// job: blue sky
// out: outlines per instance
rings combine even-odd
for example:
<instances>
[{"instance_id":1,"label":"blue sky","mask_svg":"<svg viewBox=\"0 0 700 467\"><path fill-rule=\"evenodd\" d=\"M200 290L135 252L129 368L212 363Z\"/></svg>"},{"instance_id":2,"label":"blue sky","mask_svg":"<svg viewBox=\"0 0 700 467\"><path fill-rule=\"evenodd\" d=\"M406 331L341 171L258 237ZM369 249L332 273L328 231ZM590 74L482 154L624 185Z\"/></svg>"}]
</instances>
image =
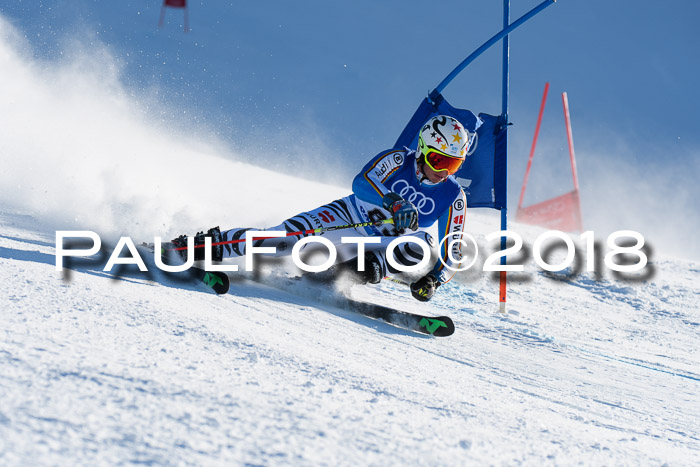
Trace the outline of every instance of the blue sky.
<instances>
[{"instance_id":1,"label":"blue sky","mask_svg":"<svg viewBox=\"0 0 700 467\"><path fill-rule=\"evenodd\" d=\"M138 96L148 95L160 104L153 111L170 124L193 132L213 132L234 150L241 150L257 163L279 168L308 167L321 160L332 161L332 174L326 169L306 172L313 178L347 181L371 156L391 145L423 97L465 57L501 28L502 1L321 1L217 2L189 1L190 33L182 33L182 10L167 9L165 26L159 30L160 0L4 1L0 13L21 31L31 43L36 60L58 61L105 46L122 69L123 86ZM599 216L601 199L624 191L633 203L636 181L656 177L656 183L643 188L659 197L673 197L680 189L685 199L700 194L696 185L684 182L697 178L700 141L696 108L700 100L694 80L698 73L700 40L693 30L700 3L689 0L675 1L672 9L651 1L560 0L511 35L510 163L510 208L517 202L544 82L552 83L526 205L571 189L560 93L568 91L583 196L584 219ZM495 47L478 59L443 92L453 105L481 112L500 114L500 46ZM511 19L515 19L540 2L513 0ZM598 185L609 178L614 187ZM633 212L645 213L638 205Z\"/></svg>"}]
</instances>

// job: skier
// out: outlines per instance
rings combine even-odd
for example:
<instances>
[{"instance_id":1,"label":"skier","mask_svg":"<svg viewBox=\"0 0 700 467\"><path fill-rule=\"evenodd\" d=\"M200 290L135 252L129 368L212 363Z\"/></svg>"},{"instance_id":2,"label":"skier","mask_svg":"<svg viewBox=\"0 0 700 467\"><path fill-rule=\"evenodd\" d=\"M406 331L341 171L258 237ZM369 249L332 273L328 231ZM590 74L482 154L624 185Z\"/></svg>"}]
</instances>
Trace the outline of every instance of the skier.
<instances>
[{"instance_id":1,"label":"skier","mask_svg":"<svg viewBox=\"0 0 700 467\"><path fill-rule=\"evenodd\" d=\"M466 198L462 189L452 175L461 167L471 143L468 133L455 118L441 115L429 119L420 130L417 149L393 149L381 152L366 164L353 181L353 194L317 208L297 215L268 230L294 232L392 219L393 223L350 229L329 231L318 233L337 245L341 263L331 269L352 271L359 282L377 284L389 273L398 273L386 260L386 245L398 235L413 235L433 246L433 238L425 231L437 222L441 238L458 239L462 232L466 208ZM446 266L455 266L461 259L461 244L444 239L439 253L441 257L427 274L410 285L412 296L421 301L430 300L439 286L449 281L455 273ZM249 228L236 228L222 232L216 226L205 234L201 232L195 236L195 246L204 245L204 237L212 237L212 243L224 243L212 246L212 261L245 255L245 242L241 242ZM406 242L394 249L394 258L400 265L411 266L419 263L423 257L422 251L416 251L414 244ZM279 255L290 254L293 243L308 235L302 233L288 237L254 240L254 246L275 246ZM365 245L367 252L364 256L364 271L359 271L361 262L357 256L357 245L341 244L341 237L354 236L381 236L381 243ZM187 247L187 237L183 235L171 241L176 248ZM204 260L204 248L195 248L195 260ZM181 256L186 257L186 249L180 249Z\"/></svg>"}]
</instances>

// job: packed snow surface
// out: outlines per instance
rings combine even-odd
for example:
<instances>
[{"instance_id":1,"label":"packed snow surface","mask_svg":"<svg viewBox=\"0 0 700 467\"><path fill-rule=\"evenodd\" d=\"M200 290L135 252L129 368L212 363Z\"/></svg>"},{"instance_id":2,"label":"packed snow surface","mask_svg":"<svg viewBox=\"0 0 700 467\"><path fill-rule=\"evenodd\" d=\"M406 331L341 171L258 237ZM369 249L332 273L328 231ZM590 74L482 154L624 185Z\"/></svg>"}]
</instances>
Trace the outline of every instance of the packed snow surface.
<instances>
[{"instance_id":1,"label":"packed snow surface","mask_svg":"<svg viewBox=\"0 0 700 467\"><path fill-rule=\"evenodd\" d=\"M507 313L498 313L498 285L491 273L480 272L487 255L498 247L484 238L499 227L499 219L483 211L469 210L466 227L482 248L476 266L442 287L427 305L414 301L404 286L386 281L378 286L354 286L345 292L354 298L427 314L451 316L457 328L453 337L436 338L410 332L347 311L342 293L321 288L281 289L274 273L293 274L284 264L268 264L268 280L254 281L244 273L231 273L231 292L218 297L202 286L165 277L152 266L147 274L128 268L104 272L105 257L73 260L65 272L56 272L56 230L98 231L107 246L124 234L139 242L210 228L270 227L297 213L349 194L349 179L339 187L309 181L339 177L333 152L312 144L303 150L321 156L291 167L283 174L248 164L274 160L284 167L285 146L270 154L236 148L235 154L213 136L174 128L166 117L153 121L161 105L156 98L124 87L110 53L92 42L86 57L49 62L35 59L22 34L0 18L0 128L0 320L0 465L112 465L121 463L223 465L436 465L503 464L700 465L700 304L700 264L665 256L651 248L651 262L641 273L615 276L601 264L608 232L598 231L597 272L546 273L532 262L532 245L542 229L510 223L509 227L524 237L526 247L510 260L525 263L525 272L509 275ZM642 197L638 211L662 226ZM374 154L358 154L357 171ZM618 179L600 184L625 192ZM635 199L644 193L634 178ZM551 264L556 264L562 251L552 251ZM260 134L277 131L263 125Z\"/></svg>"},{"instance_id":2,"label":"packed snow surface","mask_svg":"<svg viewBox=\"0 0 700 467\"><path fill-rule=\"evenodd\" d=\"M597 273L547 274L524 254L525 272L510 275L507 314L497 313L497 282L477 265L438 290L436 297L426 305L416 302L402 285L386 282L378 286L353 286L349 292L353 297L432 315L450 315L458 328L453 336L439 339L414 333L346 311L339 295L321 297L327 290L301 294L249 279L244 273L231 273L231 292L219 297L200 285L170 280L154 269L144 274L130 268L103 273L104 258L74 260L63 274L55 270L55 233L31 213L4 208L0 212L0 318L0 465L147 463L151 464L358 465L570 464L691 464L700 462L700 370L698 348L700 317L700 264L655 255L641 276L617 277L602 269ZM342 189L296 181L294 186L310 195L275 204L253 199L243 215L249 221L257 210L280 220L302 209L299 202L322 204L344 193ZM482 211L471 210L466 228L486 248L485 235L497 229L498 221ZM261 169L240 165L251 176L238 189L241 196L256 182ZM513 225L530 246L541 229ZM219 221L235 227L236 217L225 212ZM279 175L278 185L291 187L288 176Z\"/></svg>"}]
</instances>

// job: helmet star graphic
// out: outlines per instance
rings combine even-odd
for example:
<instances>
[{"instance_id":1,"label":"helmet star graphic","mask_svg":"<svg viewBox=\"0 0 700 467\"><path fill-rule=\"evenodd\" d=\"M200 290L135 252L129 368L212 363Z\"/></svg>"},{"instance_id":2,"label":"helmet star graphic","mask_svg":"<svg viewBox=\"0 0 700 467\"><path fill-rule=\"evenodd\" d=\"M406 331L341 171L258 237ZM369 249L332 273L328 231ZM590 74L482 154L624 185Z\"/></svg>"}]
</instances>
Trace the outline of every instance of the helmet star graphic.
<instances>
[{"instance_id":1,"label":"helmet star graphic","mask_svg":"<svg viewBox=\"0 0 700 467\"><path fill-rule=\"evenodd\" d=\"M419 133L418 149L419 162L423 162L431 169L436 172L446 171L450 174L455 174L465 159L470 136L458 120L452 117L444 115L438 115L430 119ZM452 136L453 142L449 141Z\"/></svg>"}]
</instances>

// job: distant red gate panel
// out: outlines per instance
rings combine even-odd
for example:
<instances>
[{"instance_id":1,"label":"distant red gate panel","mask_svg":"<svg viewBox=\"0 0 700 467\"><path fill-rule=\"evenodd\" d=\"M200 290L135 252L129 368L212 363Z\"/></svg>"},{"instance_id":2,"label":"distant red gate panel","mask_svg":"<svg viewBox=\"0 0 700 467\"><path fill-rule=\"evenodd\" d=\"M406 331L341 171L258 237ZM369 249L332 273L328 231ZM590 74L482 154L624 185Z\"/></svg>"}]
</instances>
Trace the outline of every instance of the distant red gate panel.
<instances>
[{"instance_id":1,"label":"distant red gate panel","mask_svg":"<svg viewBox=\"0 0 700 467\"><path fill-rule=\"evenodd\" d=\"M579 191L575 190L560 196L523 208L518 208L516 215L516 221L545 227L566 232L583 232L580 205Z\"/></svg>"},{"instance_id":2,"label":"distant red gate panel","mask_svg":"<svg viewBox=\"0 0 700 467\"><path fill-rule=\"evenodd\" d=\"M564 231L583 231L579 186L577 172L567 93L562 92L562 99L567 136L574 187L574 191L525 208L522 206L534 155L542 118L550 85L546 82L539 112L534 136L526 169L516 215L516 220L525 223L542 226Z\"/></svg>"},{"instance_id":3,"label":"distant red gate panel","mask_svg":"<svg viewBox=\"0 0 700 467\"><path fill-rule=\"evenodd\" d=\"M184 11L184 32L189 32L188 19L188 14L186 0L164 0L161 10L159 25L159 27L162 27L164 22L166 7L177 8L182 8Z\"/></svg>"}]
</instances>

